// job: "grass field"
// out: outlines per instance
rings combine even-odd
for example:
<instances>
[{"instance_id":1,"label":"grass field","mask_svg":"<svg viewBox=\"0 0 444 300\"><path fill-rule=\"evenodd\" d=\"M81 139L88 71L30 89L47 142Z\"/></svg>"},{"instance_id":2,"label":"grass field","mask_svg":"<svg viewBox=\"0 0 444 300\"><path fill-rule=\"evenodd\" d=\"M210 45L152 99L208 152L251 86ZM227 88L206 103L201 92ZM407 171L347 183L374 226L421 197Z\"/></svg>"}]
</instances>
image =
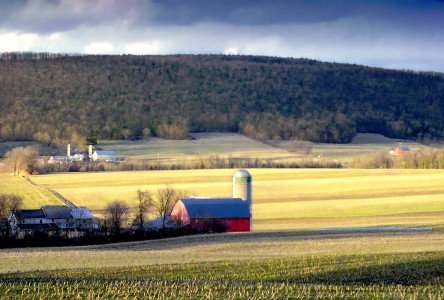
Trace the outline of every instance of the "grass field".
<instances>
[{"instance_id":1,"label":"grass field","mask_svg":"<svg viewBox=\"0 0 444 300\"><path fill-rule=\"evenodd\" d=\"M156 138L152 138L148 140L128 141L100 141L97 146L103 149L116 151L117 155L133 159L143 159L164 162L191 161L208 158L214 156L224 157L249 158L291 159L299 156L282 149L272 147L249 138L240 134L232 133L192 133L192 139L186 140L168 140Z\"/></svg>"},{"instance_id":2,"label":"grass field","mask_svg":"<svg viewBox=\"0 0 444 300\"><path fill-rule=\"evenodd\" d=\"M203 160L212 160L216 158L251 159L257 159L259 163L271 162L288 163L298 163L317 162L321 163L334 161L349 164L356 157L377 152L386 152L390 149L399 146L408 146L414 151L421 149L428 149L429 147L415 142L388 138L378 134L358 133L350 144L336 144L310 143L311 154L307 155L297 148L295 152L288 152L292 147L292 142L283 140L269 141L275 147L259 142L237 133L213 133L192 133L189 140L169 140L154 138L132 141L99 141L96 149L115 150L118 157L124 157L130 161L144 160L150 162L158 162L164 164L177 164L193 166ZM31 142L11 142L0 142L0 157L13 147L33 145L39 145L41 156L66 155L66 145L60 145L57 149ZM84 152L86 146L72 145L72 152ZM442 147L441 143L434 146Z\"/></svg>"},{"instance_id":3,"label":"grass field","mask_svg":"<svg viewBox=\"0 0 444 300\"><path fill-rule=\"evenodd\" d=\"M0 173L0 190L2 194L15 194L20 196L23 198L24 208L39 208L43 205L65 205L61 201L45 189L37 187L31 184L26 181L21 177L13 175L9 173Z\"/></svg>"},{"instance_id":4,"label":"grass field","mask_svg":"<svg viewBox=\"0 0 444 300\"><path fill-rule=\"evenodd\" d=\"M250 169L253 181L253 233L186 236L163 240L80 247L11 249L0 250L0 298L9 299L235 299L283 299L288 298L311 299L438 299L444 298L444 170L367 170L345 169ZM32 181L57 191L78 205L86 206L99 213L109 200L122 199L135 206L137 189L150 190L155 193L158 188L168 184L197 196L231 196L233 170L188 170L184 171L160 171L73 173L32 176ZM22 179L1 174L1 190L16 188L18 193L29 190L30 195L37 195L36 188ZM33 197L25 197L26 207L38 207L50 198L44 195L42 199L32 203ZM422 226L427 228L404 230L385 226L403 227ZM361 227L384 226L383 228L361 229ZM209 151L211 145L199 146ZM337 228L326 230L312 230L316 228ZM190 150L189 158L197 155ZM170 159L182 154L171 154Z\"/></svg>"},{"instance_id":5,"label":"grass field","mask_svg":"<svg viewBox=\"0 0 444 300\"><path fill-rule=\"evenodd\" d=\"M407 147L414 151L425 149L429 149L431 147L412 141L388 138L378 134L364 133L358 133L352 141L351 143L343 144L311 143L313 157L320 157L339 161L348 164L356 157L364 155L369 155L380 152L387 153L390 149L398 147ZM277 146L283 149L289 149L291 142L289 141L276 141ZM436 144L435 147L440 147L443 145Z\"/></svg>"},{"instance_id":6,"label":"grass field","mask_svg":"<svg viewBox=\"0 0 444 300\"><path fill-rule=\"evenodd\" d=\"M253 226L255 230L295 229L308 228L375 226L388 225L429 226L444 227L444 170L365 170L343 169L250 169L253 179ZM175 188L188 190L188 195L201 196L232 196L232 177L234 170L218 170L154 171L67 174L59 174L30 177L37 183L56 190L77 205L89 207L93 211L99 212L110 200L123 199L133 206L136 202L136 193L138 189L149 190L155 193L158 188L170 183Z\"/></svg>"},{"instance_id":7,"label":"grass field","mask_svg":"<svg viewBox=\"0 0 444 300\"><path fill-rule=\"evenodd\" d=\"M299 231L295 232L283 232L186 236L164 240L136 242L88 247L8 250L0 250L0 297L8 299L95 299L99 298L146 299L196 298L211 299L281 299L285 298L312 299L441 299L444 295L444 231L378 233L322 232Z\"/></svg>"},{"instance_id":8,"label":"grass field","mask_svg":"<svg viewBox=\"0 0 444 300\"><path fill-rule=\"evenodd\" d=\"M301 153L288 151L291 147L291 141L272 141L277 147L258 142L240 134L232 133L192 133L192 139L186 140L169 140L154 138L148 140L130 141L99 141L97 146L103 149L116 151L117 155L133 159L145 159L155 161L166 162L189 161L207 158L213 156L225 157L269 159L275 161L296 162L308 158L316 160L319 156L326 159L337 160L346 163L350 162L353 158L361 155L387 151L398 146L407 146L414 150L429 148L416 142L388 138L377 134L358 134L350 144L337 144L311 143L312 155L305 155Z\"/></svg>"}]
</instances>

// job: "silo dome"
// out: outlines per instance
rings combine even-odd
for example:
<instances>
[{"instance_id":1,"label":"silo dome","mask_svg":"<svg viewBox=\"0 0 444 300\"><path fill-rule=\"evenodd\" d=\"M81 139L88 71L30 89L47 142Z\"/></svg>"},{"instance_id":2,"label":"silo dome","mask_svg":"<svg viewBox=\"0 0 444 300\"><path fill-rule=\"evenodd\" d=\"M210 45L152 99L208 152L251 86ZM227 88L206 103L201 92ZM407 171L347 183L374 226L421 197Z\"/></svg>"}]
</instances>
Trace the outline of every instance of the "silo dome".
<instances>
[{"instance_id":1,"label":"silo dome","mask_svg":"<svg viewBox=\"0 0 444 300\"><path fill-rule=\"evenodd\" d=\"M252 180L251 176L249 172L245 170L239 170L237 171L236 171L233 177L233 198L240 198L245 201L249 202L250 206L251 205L252 191L251 184Z\"/></svg>"}]
</instances>

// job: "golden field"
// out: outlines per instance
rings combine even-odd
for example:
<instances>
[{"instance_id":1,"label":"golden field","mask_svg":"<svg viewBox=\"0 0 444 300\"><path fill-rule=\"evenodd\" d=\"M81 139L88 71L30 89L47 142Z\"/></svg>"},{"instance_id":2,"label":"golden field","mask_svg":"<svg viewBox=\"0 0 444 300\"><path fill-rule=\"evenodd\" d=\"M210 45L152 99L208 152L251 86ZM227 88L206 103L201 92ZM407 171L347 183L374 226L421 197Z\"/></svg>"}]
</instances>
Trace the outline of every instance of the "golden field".
<instances>
[{"instance_id":1,"label":"golden field","mask_svg":"<svg viewBox=\"0 0 444 300\"><path fill-rule=\"evenodd\" d=\"M253 230L301 229L334 227L379 226L394 226L398 225L444 227L444 170L370 170L344 169L249 169L253 179ZM41 185L55 190L79 206L85 206L99 214L107 203L116 199L123 199L133 206L136 202L136 193L137 189L150 190L155 194L157 189L169 184L175 188L186 190L188 195L198 196L225 197L232 195L232 176L236 170L226 169L212 170L144 171L58 174L37 176L31 176L32 180Z\"/></svg>"},{"instance_id":2,"label":"golden field","mask_svg":"<svg viewBox=\"0 0 444 300\"><path fill-rule=\"evenodd\" d=\"M63 203L53 195L45 189L37 187L33 185L28 182L22 177L18 176L14 176L9 173L0 173L0 194L15 194L20 195L23 199L24 204L24 208L39 208L43 205L63 205Z\"/></svg>"}]
</instances>

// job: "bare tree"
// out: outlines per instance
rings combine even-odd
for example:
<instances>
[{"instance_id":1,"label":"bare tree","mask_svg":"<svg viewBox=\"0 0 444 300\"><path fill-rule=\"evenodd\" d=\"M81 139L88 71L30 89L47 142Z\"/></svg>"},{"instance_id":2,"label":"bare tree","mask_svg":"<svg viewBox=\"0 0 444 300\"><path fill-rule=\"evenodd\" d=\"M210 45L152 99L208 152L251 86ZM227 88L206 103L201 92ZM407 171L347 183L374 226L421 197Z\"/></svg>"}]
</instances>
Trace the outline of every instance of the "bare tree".
<instances>
[{"instance_id":1,"label":"bare tree","mask_svg":"<svg viewBox=\"0 0 444 300\"><path fill-rule=\"evenodd\" d=\"M20 175L20 172L24 171L32 173L33 168L33 164L35 159L39 153L38 148L34 146L30 146L26 147L17 147L9 151L5 155L5 161L6 165L13 170L14 175Z\"/></svg>"},{"instance_id":2,"label":"bare tree","mask_svg":"<svg viewBox=\"0 0 444 300\"><path fill-rule=\"evenodd\" d=\"M164 187L157 190L157 201L153 203L156 210L157 216L162 218L162 229L166 229L167 218L170 214L174 205L178 200L186 195L186 191L181 190L177 190L168 185Z\"/></svg>"},{"instance_id":3,"label":"bare tree","mask_svg":"<svg viewBox=\"0 0 444 300\"><path fill-rule=\"evenodd\" d=\"M287 149L291 152L298 152L305 155L311 155L313 152L313 143L308 141L295 140L291 140L289 144L289 149Z\"/></svg>"},{"instance_id":4,"label":"bare tree","mask_svg":"<svg viewBox=\"0 0 444 300\"><path fill-rule=\"evenodd\" d=\"M9 218L10 215L18 210L22 208L23 201L22 197L17 195L5 194L0 194L0 234L8 239L11 235L11 226Z\"/></svg>"},{"instance_id":5,"label":"bare tree","mask_svg":"<svg viewBox=\"0 0 444 300\"><path fill-rule=\"evenodd\" d=\"M150 191L143 191L139 189L137 192L137 200L138 198L137 210L135 218L133 222L134 225L138 227L139 230L141 230L147 219L147 215L151 210L154 204L152 194Z\"/></svg>"},{"instance_id":6,"label":"bare tree","mask_svg":"<svg viewBox=\"0 0 444 300\"><path fill-rule=\"evenodd\" d=\"M128 204L122 200L115 200L109 203L108 203L105 209L105 218L107 223L108 223L115 234L120 234L122 228L124 224L127 220L129 216L129 212L130 210Z\"/></svg>"}]
</instances>

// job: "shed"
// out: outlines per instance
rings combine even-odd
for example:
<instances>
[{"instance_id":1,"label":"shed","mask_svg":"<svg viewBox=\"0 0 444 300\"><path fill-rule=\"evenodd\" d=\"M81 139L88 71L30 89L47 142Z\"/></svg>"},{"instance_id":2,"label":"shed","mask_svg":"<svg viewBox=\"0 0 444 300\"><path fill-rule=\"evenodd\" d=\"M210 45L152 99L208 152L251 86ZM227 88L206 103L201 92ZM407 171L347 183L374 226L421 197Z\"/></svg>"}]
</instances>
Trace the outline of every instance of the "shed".
<instances>
[{"instance_id":1,"label":"shed","mask_svg":"<svg viewBox=\"0 0 444 300\"><path fill-rule=\"evenodd\" d=\"M185 225L189 225L196 230L203 230L214 231L218 229L215 227L223 228L223 231L232 232L250 232L250 220L251 216L249 203L239 198L192 198L183 198L176 202L171 213L171 221Z\"/></svg>"}]
</instances>

